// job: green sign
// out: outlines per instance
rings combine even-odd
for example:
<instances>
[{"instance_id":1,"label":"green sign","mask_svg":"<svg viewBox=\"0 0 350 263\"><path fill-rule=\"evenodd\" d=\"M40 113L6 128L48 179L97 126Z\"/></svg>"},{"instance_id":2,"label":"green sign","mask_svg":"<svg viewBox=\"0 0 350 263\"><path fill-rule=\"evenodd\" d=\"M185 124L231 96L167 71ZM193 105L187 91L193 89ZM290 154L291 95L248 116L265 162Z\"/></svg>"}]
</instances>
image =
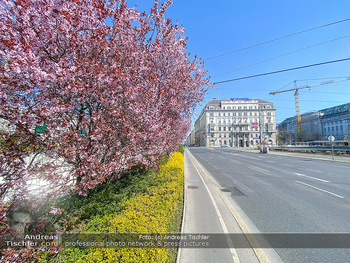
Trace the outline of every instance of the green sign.
<instances>
[{"instance_id":1,"label":"green sign","mask_svg":"<svg viewBox=\"0 0 350 263\"><path fill-rule=\"evenodd\" d=\"M35 132L37 134L44 134L45 132L46 129L47 131L47 125L44 124L43 126L36 125Z\"/></svg>"}]
</instances>

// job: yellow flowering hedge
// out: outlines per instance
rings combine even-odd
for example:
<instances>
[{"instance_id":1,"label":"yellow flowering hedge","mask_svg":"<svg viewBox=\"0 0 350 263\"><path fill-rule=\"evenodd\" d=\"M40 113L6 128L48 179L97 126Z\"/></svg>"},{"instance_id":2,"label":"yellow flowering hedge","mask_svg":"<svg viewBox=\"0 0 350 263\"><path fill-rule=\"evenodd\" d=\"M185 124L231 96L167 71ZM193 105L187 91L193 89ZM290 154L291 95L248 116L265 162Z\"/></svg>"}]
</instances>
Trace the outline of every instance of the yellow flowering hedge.
<instances>
[{"instance_id":1,"label":"yellow flowering hedge","mask_svg":"<svg viewBox=\"0 0 350 263\"><path fill-rule=\"evenodd\" d=\"M94 220L89 223L88 232L93 233L165 233L169 232L169 227L176 214L183 199L184 167L184 159L182 154L178 152L174 152L166 165L162 166L156 174L155 182L153 186L149 187L147 192L133 196L123 204L123 208L121 212L114 214L110 214ZM91 248L88 254L84 254L78 249L66 249L63 253L63 257L66 262L150 262L168 262L169 249L161 248L116 248Z\"/></svg>"}]
</instances>

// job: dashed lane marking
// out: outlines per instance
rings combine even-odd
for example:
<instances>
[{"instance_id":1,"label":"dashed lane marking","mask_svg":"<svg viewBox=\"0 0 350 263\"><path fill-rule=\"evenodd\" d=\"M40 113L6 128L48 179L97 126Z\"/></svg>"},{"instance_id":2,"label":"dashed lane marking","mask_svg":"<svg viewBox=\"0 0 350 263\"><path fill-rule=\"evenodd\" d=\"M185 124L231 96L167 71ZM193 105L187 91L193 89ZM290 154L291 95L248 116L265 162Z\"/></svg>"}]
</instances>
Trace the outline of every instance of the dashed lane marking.
<instances>
[{"instance_id":1,"label":"dashed lane marking","mask_svg":"<svg viewBox=\"0 0 350 263\"><path fill-rule=\"evenodd\" d=\"M329 181L313 177L298 173L295 172L293 173L299 176L306 177L311 179L316 180L327 183L331 182Z\"/></svg>"},{"instance_id":2,"label":"dashed lane marking","mask_svg":"<svg viewBox=\"0 0 350 263\"><path fill-rule=\"evenodd\" d=\"M318 190L332 195L340 198L344 198L344 197L326 190L313 186L299 181L295 181L299 183L307 186Z\"/></svg>"}]
</instances>

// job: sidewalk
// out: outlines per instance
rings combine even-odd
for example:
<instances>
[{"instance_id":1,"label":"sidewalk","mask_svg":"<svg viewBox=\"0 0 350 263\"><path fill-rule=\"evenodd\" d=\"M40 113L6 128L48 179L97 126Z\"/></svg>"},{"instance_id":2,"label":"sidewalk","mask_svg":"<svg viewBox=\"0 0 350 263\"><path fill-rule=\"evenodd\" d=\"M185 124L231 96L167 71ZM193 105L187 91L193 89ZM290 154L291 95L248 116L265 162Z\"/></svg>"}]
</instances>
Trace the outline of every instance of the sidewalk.
<instances>
[{"instance_id":1,"label":"sidewalk","mask_svg":"<svg viewBox=\"0 0 350 263\"><path fill-rule=\"evenodd\" d=\"M222 234L220 240L233 244L231 238L226 239L228 234L235 234L250 233L249 229L229 200L231 193L223 192L221 188L217 183L186 148L185 153L185 162L184 209L181 233L184 234L212 235ZM199 248L191 247L179 248L177 263L210 263L214 262L237 263L243 262L256 263L270 263L269 258L272 252L268 252L268 257L262 249L251 248L237 249L233 247L214 247L210 245L212 240L210 236L208 246ZM280 262L275 260L272 262Z\"/></svg>"},{"instance_id":2,"label":"sidewalk","mask_svg":"<svg viewBox=\"0 0 350 263\"><path fill-rule=\"evenodd\" d=\"M334 155L334 160L332 160L332 155L319 154L309 153L289 152L284 151L280 151L272 150L274 151L270 151L266 154L273 155L286 156L295 158L299 158L316 160L329 161L333 162L346 163L350 164L350 156L340 156ZM229 148L231 149L241 151L249 152L253 152L261 155L260 151L261 150L249 148Z\"/></svg>"}]
</instances>

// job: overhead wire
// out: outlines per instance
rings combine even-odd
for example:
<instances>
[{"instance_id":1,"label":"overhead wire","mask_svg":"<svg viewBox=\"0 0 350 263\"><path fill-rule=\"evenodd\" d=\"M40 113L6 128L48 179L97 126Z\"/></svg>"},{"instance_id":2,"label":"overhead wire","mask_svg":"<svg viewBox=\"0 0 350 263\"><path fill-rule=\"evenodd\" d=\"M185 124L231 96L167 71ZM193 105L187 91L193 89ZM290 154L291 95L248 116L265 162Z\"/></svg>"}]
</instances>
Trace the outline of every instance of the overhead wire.
<instances>
[{"instance_id":1,"label":"overhead wire","mask_svg":"<svg viewBox=\"0 0 350 263\"><path fill-rule=\"evenodd\" d=\"M258 89L242 88L237 88L223 87L219 89L221 90L238 91L264 91L269 92L272 90L262 89ZM346 95L350 95L350 92L345 93L345 92L340 93L336 92L325 92L313 91L313 93L325 93L329 94ZM291 82L280 89L283 89L289 85L293 83L294 82ZM277 91L279 91L278 89Z\"/></svg>"},{"instance_id":2,"label":"overhead wire","mask_svg":"<svg viewBox=\"0 0 350 263\"><path fill-rule=\"evenodd\" d=\"M308 49L325 44L338 40L350 37L350 35L346 35L346 36L341 37L323 42L313 45L303 48L286 53L278 56L274 57L258 62L252 64L237 68L233 70L211 77L214 78L231 73L239 70L243 69L260 64L273 60L278 58L292 54Z\"/></svg>"},{"instance_id":3,"label":"overhead wire","mask_svg":"<svg viewBox=\"0 0 350 263\"><path fill-rule=\"evenodd\" d=\"M204 59L203 61L205 61L213 59L224 56L242 51L259 46L269 43L277 41L283 39L300 34L318 29L341 23L345 22L350 21L350 18L346 19L330 23L320 26L305 30L294 33L281 37L270 40L256 44L243 48L238 49L230 52L228 52L218 55Z\"/></svg>"},{"instance_id":4,"label":"overhead wire","mask_svg":"<svg viewBox=\"0 0 350 263\"><path fill-rule=\"evenodd\" d=\"M280 70L269 72L253 75L227 80L215 82L213 84L215 85L229 82L241 80L258 77L275 74L291 71L307 68L312 67L329 64L334 63L342 62L350 60L350 58L346 58L342 59L324 62L313 64L306 65L297 67Z\"/></svg>"}]
</instances>

